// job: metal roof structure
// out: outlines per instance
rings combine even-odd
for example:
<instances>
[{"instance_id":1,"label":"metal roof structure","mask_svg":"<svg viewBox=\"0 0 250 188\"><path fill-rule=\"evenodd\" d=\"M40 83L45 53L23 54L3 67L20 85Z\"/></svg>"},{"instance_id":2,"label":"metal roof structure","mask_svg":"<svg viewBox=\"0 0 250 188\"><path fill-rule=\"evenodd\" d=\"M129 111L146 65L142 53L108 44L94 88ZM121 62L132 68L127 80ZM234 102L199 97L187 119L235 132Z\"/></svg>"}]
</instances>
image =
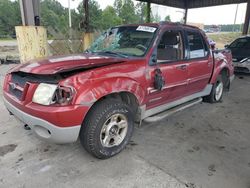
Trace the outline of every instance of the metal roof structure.
<instances>
[{"instance_id":1,"label":"metal roof structure","mask_svg":"<svg viewBox=\"0 0 250 188\"><path fill-rule=\"evenodd\" d=\"M213 6L225 5L230 4L234 4L245 3L249 0L136 0L139 1L147 2L151 3L168 6L178 8L186 9L197 8Z\"/></svg>"},{"instance_id":2,"label":"metal roof structure","mask_svg":"<svg viewBox=\"0 0 250 188\"><path fill-rule=\"evenodd\" d=\"M197 8L201 8L215 6L227 5L232 4L247 3L247 8L246 12L244 25L243 30L243 35L245 35L248 33L250 18L250 0L138 0L136 1L147 2L148 4L148 10L150 9L150 4L153 3L155 4L168 6L172 7L185 9L185 13L184 18L185 24L186 22L188 9ZM150 18L150 12L149 10L148 13L147 17Z\"/></svg>"}]
</instances>

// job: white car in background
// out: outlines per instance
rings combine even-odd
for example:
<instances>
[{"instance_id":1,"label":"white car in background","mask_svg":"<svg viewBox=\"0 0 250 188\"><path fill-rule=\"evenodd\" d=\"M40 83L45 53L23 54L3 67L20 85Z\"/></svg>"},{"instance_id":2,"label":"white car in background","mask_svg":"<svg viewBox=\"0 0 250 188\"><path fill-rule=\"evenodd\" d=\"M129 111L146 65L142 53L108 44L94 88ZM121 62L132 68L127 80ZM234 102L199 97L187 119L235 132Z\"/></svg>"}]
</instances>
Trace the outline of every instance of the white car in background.
<instances>
[{"instance_id":1,"label":"white car in background","mask_svg":"<svg viewBox=\"0 0 250 188\"><path fill-rule=\"evenodd\" d=\"M246 73L250 73L250 58L246 58L244 59L239 62L234 62L234 71L237 72Z\"/></svg>"}]
</instances>

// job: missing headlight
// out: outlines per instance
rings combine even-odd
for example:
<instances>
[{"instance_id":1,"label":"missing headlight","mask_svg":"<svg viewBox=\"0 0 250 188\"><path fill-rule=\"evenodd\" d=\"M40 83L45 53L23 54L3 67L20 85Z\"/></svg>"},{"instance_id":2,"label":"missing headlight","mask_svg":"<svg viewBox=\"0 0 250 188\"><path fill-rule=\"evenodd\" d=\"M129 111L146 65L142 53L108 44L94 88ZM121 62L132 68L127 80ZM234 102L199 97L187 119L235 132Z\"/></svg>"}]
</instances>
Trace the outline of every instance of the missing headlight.
<instances>
[{"instance_id":1,"label":"missing headlight","mask_svg":"<svg viewBox=\"0 0 250 188\"><path fill-rule=\"evenodd\" d=\"M73 88L69 87L67 87L59 86L55 92L55 94L53 100L56 104L66 105L70 103L72 101L73 95L73 90L74 92Z\"/></svg>"}]
</instances>

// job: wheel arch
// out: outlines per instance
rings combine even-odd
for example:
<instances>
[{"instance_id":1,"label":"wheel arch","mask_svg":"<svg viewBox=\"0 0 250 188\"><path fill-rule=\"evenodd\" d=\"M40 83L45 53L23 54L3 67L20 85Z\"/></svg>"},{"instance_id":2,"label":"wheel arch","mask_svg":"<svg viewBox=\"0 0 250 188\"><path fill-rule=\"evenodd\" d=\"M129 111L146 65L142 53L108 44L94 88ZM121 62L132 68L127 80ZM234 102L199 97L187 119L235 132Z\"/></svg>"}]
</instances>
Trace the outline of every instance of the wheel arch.
<instances>
[{"instance_id":1,"label":"wheel arch","mask_svg":"<svg viewBox=\"0 0 250 188\"><path fill-rule=\"evenodd\" d=\"M223 82L226 88L229 88L230 82L230 71L227 63L226 60L223 60L219 62L216 67L213 74L211 79L210 82L212 84L214 84L215 83L218 76L221 75L223 80Z\"/></svg>"},{"instance_id":2,"label":"wheel arch","mask_svg":"<svg viewBox=\"0 0 250 188\"><path fill-rule=\"evenodd\" d=\"M94 105L101 101L106 99L109 98L119 99L132 108L133 111L136 115L135 120L136 122L140 121L140 117L141 113L139 108L142 104L144 100L145 94L145 89L142 88L138 83L133 80L121 78L120 78L115 79L102 81L99 81L99 83L92 83L93 86L86 91L86 90L79 95L76 100L76 104L81 105L88 106L89 108L87 112L85 114L83 118L83 122Z\"/></svg>"}]
</instances>

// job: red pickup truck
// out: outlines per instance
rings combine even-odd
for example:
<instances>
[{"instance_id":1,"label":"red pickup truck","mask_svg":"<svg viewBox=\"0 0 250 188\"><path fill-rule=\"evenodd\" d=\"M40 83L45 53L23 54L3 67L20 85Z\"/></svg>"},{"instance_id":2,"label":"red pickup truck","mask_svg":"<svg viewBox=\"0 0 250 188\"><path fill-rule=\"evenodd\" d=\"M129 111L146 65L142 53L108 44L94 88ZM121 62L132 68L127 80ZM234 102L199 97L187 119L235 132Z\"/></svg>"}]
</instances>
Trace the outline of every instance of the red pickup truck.
<instances>
[{"instance_id":1,"label":"red pickup truck","mask_svg":"<svg viewBox=\"0 0 250 188\"><path fill-rule=\"evenodd\" d=\"M229 89L230 84L234 77L231 52L226 50L212 52L207 41L205 34L198 28L186 25L162 22L155 24L130 25L114 27L108 30L99 37L85 53L75 55L52 57L41 60L34 60L11 69L6 75L3 88L3 99L9 112L28 125L38 137L56 143L67 143L74 142L79 138L84 148L95 157L104 159L115 155L123 149L130 140L135 124L140 124L142 120L152 121L160 119L169 110L178 109L199 98L212 103L221 101L224 91Z\"/></svg>"}]
</instances>

